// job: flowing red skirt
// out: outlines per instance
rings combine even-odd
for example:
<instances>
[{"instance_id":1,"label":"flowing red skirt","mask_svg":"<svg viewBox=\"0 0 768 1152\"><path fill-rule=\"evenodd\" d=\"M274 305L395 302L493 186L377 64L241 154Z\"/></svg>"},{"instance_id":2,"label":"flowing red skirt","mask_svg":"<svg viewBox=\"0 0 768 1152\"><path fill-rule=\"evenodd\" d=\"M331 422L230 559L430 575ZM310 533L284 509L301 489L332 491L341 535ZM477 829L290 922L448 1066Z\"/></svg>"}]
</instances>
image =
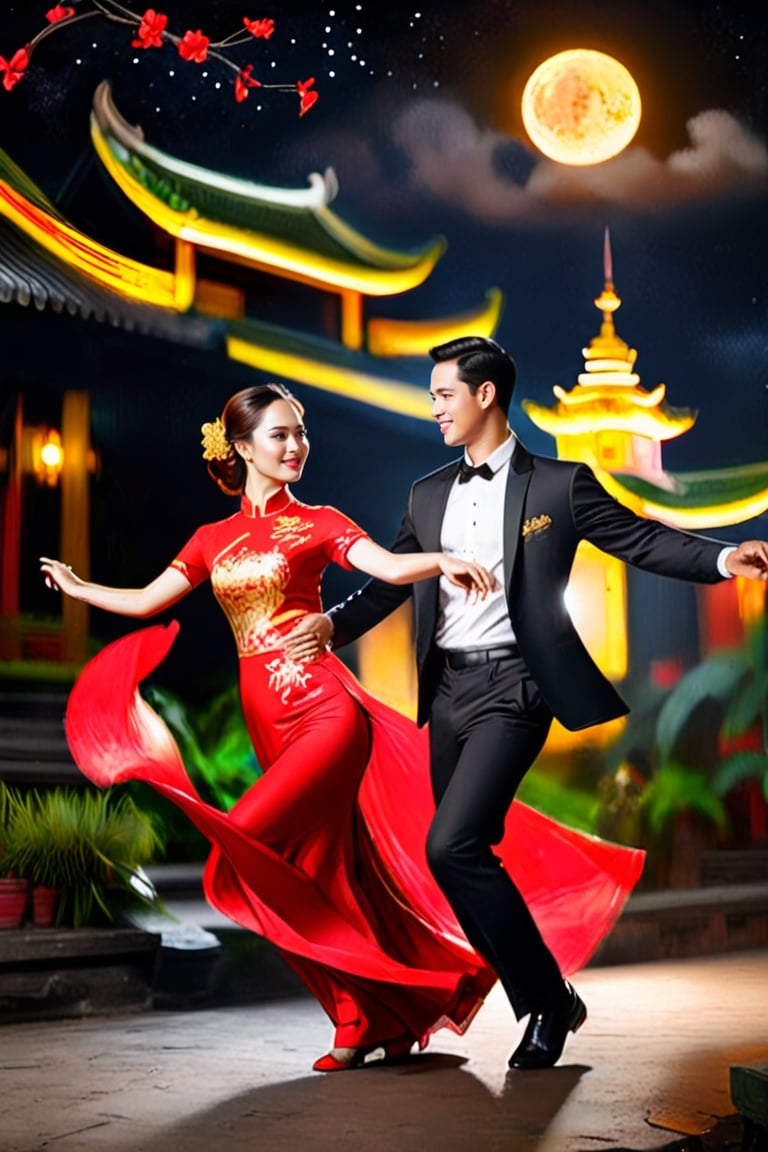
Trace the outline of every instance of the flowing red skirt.
<instances>
[{"instance_id":1,"label":"flowing red skirt","mask_svg":"<svg viewBox=\"0 0 768 1152\"><path fill-rule=\"evenodd\" d=\"M267 686L268 676L262 656L240 661L244 715L264 774L228 814L203 802L194 789L169 730L138 692L138 685L160 664L176 638L178 624L135 632L106 647L85 668L71 692L65 723L74 761L90 780L102 788L131 779L143 779L182 808L213 845L203 879L209 903L239 924L269 939L301 976L336 1025L336 1044L355 1045L409 1036L417 1039L442 1025L463 1031L495 981L495 973L468 943L426 865L425 842L434 807L429 780L427 735L410 721L367 694L337 658L325 656L285 704ZM566 976L583 966L613 925L643 866L643 854L567 828L521 803L513 803L498 853L529 905L542 934Z\"/></svg>"}]
</instances>

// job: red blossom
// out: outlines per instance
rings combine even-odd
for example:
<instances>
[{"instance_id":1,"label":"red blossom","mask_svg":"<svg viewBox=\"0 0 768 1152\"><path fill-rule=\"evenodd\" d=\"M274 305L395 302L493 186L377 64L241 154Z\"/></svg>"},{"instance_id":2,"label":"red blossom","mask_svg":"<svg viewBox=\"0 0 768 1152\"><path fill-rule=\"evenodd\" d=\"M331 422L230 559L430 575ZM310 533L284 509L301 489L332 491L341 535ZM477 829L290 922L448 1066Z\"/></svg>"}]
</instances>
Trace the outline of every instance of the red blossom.
<instances>
[{"instance_id":1,"label":"red blossom","mask_svg":"<svg viewBox=\"0 0 768 1152\"><path fill-rule=\"evenodd\" d=\"M57 4L46 13L46 19L52 24L69 17L75 14L75 8L68 6L64 6L61 4Z\"/></svg>"},{"instance_id":2,"label":"red blossom","mask_svg":"<svg viewBox=\"0 0 768 1152\"><path fill-rule=\"evenodd\" d=\"M242 102L247 98L249 88L261 87L261 83L251 77L251 73L254 65L250 64L242 68L235 79L235 98L238 103Z\"/></svg>"},{"instance_id":3,"label":"red blossom","mask_svg":"<svg viewBox=\"0 0 768 1152\"><path fill-rule=\"evenodd\" d=\"M315 82L314 76L303 82L297 82L296 87L300 97L300 116L302 116L317 102L319 95L317 91L311 89Z\"/></svg>"},{"instance_id":4,"label":"red blossom","mask_svg":"<svg viewBox=\"0 0 768 1152\"><path fill-rule=\"evenodd\" d=\"M199 63L205 62L207 56L210 39L199 30L187 30L178 45L178 50L183 59Z\"/></svg>"},{"instance_id":5,"label":"red blossom","mask_svg":"<svg viewBox=\"0 0 768 1152\"><path fill-rule=\"evenodd\" d=\"M269 39L273 34L275 27L275 23L273 19L258 19L254 20L244 17L243 22L248 31L256 38L262 38Z\"/></svg>"},{"instance_id":6,"label":"red blossom","mask_svg":"<svg viewBox=\"0 0 768 1152\"><path fill-rule=\"evenodd\" d=\"M29 62L29 53L25 47L16 51L9 61L0 55L0 73L4 73L2 84L5 90L9 91L22 79L24 72L28 66Z\"/></svg>"},{"instance_id":7,"label":"red blossom","mask_svg":"<svg viewBox=\"0 0 768 1152\"><path fill-rule=\"evenodd\" d=\"M162 47L163 32L168 22L168 17L150 8L146 10L138 30L138 38L132 41L132 46L138 48Z\"/></svg>"}]
</instances>

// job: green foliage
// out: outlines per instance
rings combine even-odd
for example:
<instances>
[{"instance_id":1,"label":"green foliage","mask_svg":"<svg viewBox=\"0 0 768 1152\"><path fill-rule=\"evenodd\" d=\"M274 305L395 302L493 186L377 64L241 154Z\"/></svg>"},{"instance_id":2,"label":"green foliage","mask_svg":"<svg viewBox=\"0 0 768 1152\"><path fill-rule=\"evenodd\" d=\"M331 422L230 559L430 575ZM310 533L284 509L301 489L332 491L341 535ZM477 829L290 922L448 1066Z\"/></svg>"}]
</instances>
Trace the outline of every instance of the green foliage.
<instances>
[{"instance_id":1,"label":"green foliage","mask_svg":"<svg viewBox=\"0 0 768 1152\"><path fill-rule=\"evenodd\" d=\"M163 830L163 858L168 863L205 861L210 851L210 842L178 806L147 783L140 780L131 780L120 786L121 790L132 798L140 810L149 815L153 822Z\"/></svg>"},{"instance_id":2,"label":"green foliage","mask_svg":"<svg viewBox=\"0 0 768 1152\"><path fill-rule=\"evenodd\" d=\"M58 923L71 923L76 927L113 920L130 907L155 900L154 890L142 867L161 851L160 835L149 815L139 810L128 794L116 798L109 792L57 788L47 791L31 790L23 794L0 783L0 810L5 812L6 863L15 874L28 877L33 884L61 889Z\"/></svg>"},{"instance_id":3,"label":"green foliage","mask_svg":"<svg viewBox=\"0 0 768 1152\"><path fill-rule=\"evenodd\" d=\"M629 764L644 777L649 776L658 761L657 738L656 733L659 714L669 694L668 689L648 682L638 693L632 704L632 709L618 737L607 749L605 755L605 768L611 774L619 772Z\"/></svg>"},{"instance_id":4,"label":"green foliage","mask_svg":"<svg viewBox=\"0 0 768 1152\"><path fill-rule=\"evenodd\" d=\"M238 689L236 683L218 695L204 708L191 709L174 693L154 686L147 691L148 702L161 716L173 734L186 767L203 798L228 811L261 774L243 718Z\"/></svg>"},{"instance_id":5,"label":"green foliage","mask_svg":"<svg viewBox=\"0 0 768 1152\"><path fill-rule=\"evenodd\" d=\"M568 826L590 833L596 833L596 811L594 795L561 783L533 767L526 775L518 791L518 797L521 801Z\"/></svg>"},{"instance_id":6,"label":"green foliage","mask_svg":"<svg viewBox=\"0 0 768 1152\"><path fill-rule=\"evenodd\" d=\"M762 779L764 793L768 798L768 625L763 617L747 631L743 648L715 653L683 677L671 692L660 713L657 731L657 744L662 762L673 756L686 732L694 726L696 710L707 704L717 710L721 748L713 775L713 787L717 795L722 797L739 784ZM727 745L750 733L755 735L759 748L728 750Z\"/></svg>"},{"instance_id":7,"label":"green foliage","mask_svg":"<svg viewBox=\"0 0 768 1152\"><path fill-rule=\"evenodd\" d=\"M642 795L645 785L645 777L625 761L621 761L615 770L607 772L599 781L599 798L595 807L595 831L604 838L626 845L637 846L644 842L640 812Z\"/></svg>"},{"instance_id":8,"label":"green foliage","mask_svg":"<svg viewBox=\"0 0 768 1152\"><path fill-rule=\"evenodd\" d=\"M606 752L607 776L601 784L603 797L599 828L605 834L628 832L651 851L668 852L679 817L685 813L702 829L726 830L728 818L724 800L732 789L746 782L762 778L764 793L768 796L768 631L764 619L748 630L743 648L716 652L685 674L671 690L649 687L634 707L619 738ZM741 739L758 746L728 748Z\"/></svg>"},{"instance_id":9,"label":"green foliage","mask_svg":"<svg viewBox=\"0 0 768 1152\"><path fill-rule=\"evenodd\" d=\"M745 654L737 651L717 653L685 674L670 692L659 714L656 733L656 741L661 761L667 761L682 738L696 710L707 701L718 706L721 712L736 695L749 675L749 666Z\"/></svg>"},{"instance_id":10,"label":"green foliage","mask_svg":"<svg viewBox=\"0 0 768 1152\"><path fill-rule=\"evenodd\" d=\"M662 837L683 811L699 817L721 829L726 825L727 815L722 801L714 792L709 781L704 773L680 764L670 762L663 765L648 782L640 797L640 810L651 836Z\"/></svg>"},{"instance_id":11,"label":"green foliage","mask_svg":"<svg viewBox=\"0 0 768 1152\"><path fill-rule=\"evenodd\" d=\"M6 876L10 871L10 866L8 862L6 841L8 814L8 798L6 789L0 781L0 876Z\"/></svg>"},{"instance_id":12,"label":"green foliage","mask_svg":"<svg viewBox=\"0 0 768 1152\"><path fill-rule=\"evenodd\" d=\"M758 779L762 776L764 794L768 800L768 767L765 754L755 750L745 750L728 757L722 761L715 774L713 783L715 792L719 796L725 796L734 788L744 783Z\"/></svg>"}]
</instances>

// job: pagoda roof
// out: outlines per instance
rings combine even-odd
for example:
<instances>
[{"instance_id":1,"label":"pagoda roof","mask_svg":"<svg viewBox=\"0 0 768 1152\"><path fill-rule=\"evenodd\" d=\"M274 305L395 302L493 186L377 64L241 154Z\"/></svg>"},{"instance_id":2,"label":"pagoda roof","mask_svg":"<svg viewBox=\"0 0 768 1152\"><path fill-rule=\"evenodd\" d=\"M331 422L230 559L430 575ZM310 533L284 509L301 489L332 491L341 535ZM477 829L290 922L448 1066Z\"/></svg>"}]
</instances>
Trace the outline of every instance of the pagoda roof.
<instances>
[{"instance_id":1,"label":"pagoda roof","mask_svg":"<svg viewBox=\"0 0 768 1152\"><path fill-rule=\"evenodd\" d=\"M202 316L184 317L175 309L171 274L142 265L106 248L71 225L27 175L0 148L0 302L68 313L191 345L207 347L221 339L221 324Z\"/></svg>"},{"instance_id":2,"label":"pagoda roof","mask_svg":"<svg viewBox=\"0 0 768 1152\"><path fill-rule=\"evenodd\" d=\"M400 377L396 375L403 368L390 360L385 365L375 356L360 350L347 349L335 341L255 319L245 319L229 323L226 339L227 352L230 358L249 365L272 377L280 377L290 382L299 383L389 411L424 420L432 420L428 394L423 384L415 384L404 375Z\"/></svg>"},{"instance_id":3,"label":"pagoda roof","mask_svg":"<svg viewBox=\"0 0 768 1152\"><path fill-rule=\"evenodd\" d=\"M129 298L103 285L93 282L69 268L64 262L38 247L32 239L15 229L2 215L2 207L0 203L0 303L16 303L25 307L33 305L38 312L49 308L54 312L68 314L196 347L208 347L221 341L221 325L203 316L186 317L171 309Z\"/></svg>"},{"instance_id":4,"label":"pagoda roof","mask_svg":"<svg viewBox=\"0 0 768 1152\"><path fill-rule=\"evenodd\" d=\"M310 174L307 188L279 188L233 177L175 158L146 143L142 128L128 124L115 107L108 82L103 81L94 94L91 128L93 144L104 166L127 197L160 228L175 237L228 259L326 288L355 291L369 295L392 295L422 284L445 249L445 240L439 236L415 252L382 248L344 222L328 207L338 191L334 171Z\"/></svg>"},{"instance_id":5,"label":"pagoda roof","mask_svg":"<svg viewBox=\"0 0 768 1152\"><path fill-rule=\"evenodd\" d=\"M491 335L504 303L499 289L488 289L484 303L468 312L424 320L370 319L369 350L346 348L336 340L315 337L265 322L208 317L193 310L179 309L174 292L173 273L134 261L105 246L73 226L7 154L0 150L0 301L76 315L185 344L204 347L225 343L230 355L262 369L383 408L426 419L430 419L423 386L416 386L395 360L425 354L429 347L469 328ZM383 371L382 358L391 361Z\"/></svg>"},{"instance_id":6,"label":"pagoda roof","mask_svg":"<svg viewBox=\"0 0 768 1152\"><path fill-rule=\"evenodd\" d=\"M591 381L589 386L580 385L568 394L556 387L554 391L560 402L551 409L527 399L522 404L523 409L536 426L556 437L592 434L602 431L620 431L630 435L640 435L657 441L673 439L687 431L695 422L698 413L688 408L675 408L664 403L665 387L662 383L649 393L637 386L620 388L612 385L596 386Z\"/></svg>"},{"instance_id":7,"label":"pagoda roof","mask_svg":"<svg viewBox=\"0 0 768 1152\"><path fill-rule=\"evenodd\" d=\"M632 473L611 473L596 469L597 478L609 492L640 515L657 519L682 529L694 530L740 524L746 520L761 515L768 510L768 461L728 468L686 473L666 473L664 486Z\"/></svg>"}]
</instances>

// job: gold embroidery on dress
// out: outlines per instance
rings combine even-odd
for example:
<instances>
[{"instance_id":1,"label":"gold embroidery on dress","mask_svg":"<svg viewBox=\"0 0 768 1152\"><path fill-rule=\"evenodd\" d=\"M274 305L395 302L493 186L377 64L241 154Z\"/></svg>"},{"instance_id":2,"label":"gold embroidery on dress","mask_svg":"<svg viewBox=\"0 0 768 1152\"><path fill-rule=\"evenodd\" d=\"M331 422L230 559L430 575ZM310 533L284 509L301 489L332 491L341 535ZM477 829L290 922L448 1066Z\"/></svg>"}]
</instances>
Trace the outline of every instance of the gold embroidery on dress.
<instances>
[{"instance_id":1,"label":"gold embroidery on dress","mask_svg":"<svg viewBox=\"0 0 768 1152\"><path fill-rule=\"evenodd\" d=\"M527 538L530 534L538 532L552 525L552 518L547 514L541 514L541 515L530 518L525 521L522 528L522 538Z\"/></svg>"},{"instance_id":2,"label":"gold embroidery on dress","mask_svg":"<svg viewBox=\"0 0 768 1152\"><path fill-rule=\"evenodd\" d=\"M310 539L310 531L314 526L314 522L307 520L302 520L300 516L280 515L276 516L271 538L279 541L289 548L295 548Z\"/></svg>"},{"instance_id":3,"label":"gold embroidery on dress","mask_svg":"<svg viewBox=\"0 0 768 1152\"><path fill-rule=\"evenodd\" d=\"M312 677L311 673L306 665L298 664L285 654L281 655L266 665L266 670L270 673L269 687L274 690L280 692L281 703L286 703L294 686L304 688Z\"/></svg>"},{"instance_id":4,"label":"gold embroidery on dress","mask_svg":"<svg viewBox=\"0 0 768 1152\"><path fill-rule=\"evenodd\" d=\"M233 631L240 656L249 656L278 644L281 638L272 625L272 617L285 599L284 592L290 576L290 570L287 560L278 549L268 552L253 552L244 547L230 555L221 554L211 571L211 582L214 593L228 619Z\"/></svg>"},{"instance_id":5,"label":"gold embroidery on dress","mask_svg":"<svg viewBox=\"0 0 768 1152\"><path fill-rule=\"evenodd\" d=\"M334 543L335 549L345 558L349 548L361 538L360 534L350 529L349 531L335 538Z\"/></svg>"},{"instance_id":6,"label":"gold embroidery on dress","mask_svg":"<svg viewBox=\"0 0 768 1152\"><path fill-rule=\"evenodd\" d=\"M232 541L215 556L210 567L215 567L221 557L227 553L232 551L237 544L244 540L249 538L251 532L245 532Z\"/></svg>"}]
</instances>

